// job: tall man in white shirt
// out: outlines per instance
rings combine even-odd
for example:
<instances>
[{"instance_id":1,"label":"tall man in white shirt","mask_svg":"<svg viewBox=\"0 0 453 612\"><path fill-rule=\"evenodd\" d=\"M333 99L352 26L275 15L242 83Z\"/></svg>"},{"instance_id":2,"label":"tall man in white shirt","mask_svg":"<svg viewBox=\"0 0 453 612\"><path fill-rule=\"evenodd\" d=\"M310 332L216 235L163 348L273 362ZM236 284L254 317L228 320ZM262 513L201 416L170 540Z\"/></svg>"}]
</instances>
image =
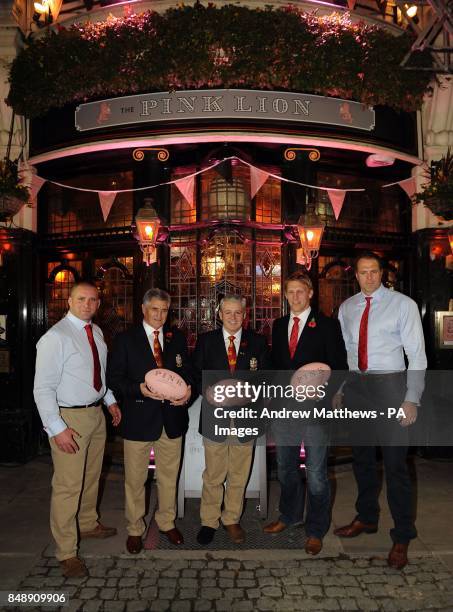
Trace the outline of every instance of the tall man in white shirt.
<instances>
[{"instance_id":1,"label":"tall man in white shirt","mask_svg":"<svg viewBox=\"0 0 453 612\"><path fill-rule=\"evenodd\" d=\"M92 319L98 310L100 303L97 287L90 283L82 282L74 285L68 300L69 313L50 329L38 342L34 388L34 397L44 428L49 436L54 468L52 487L50 521L52 534L56 543L56 556L66 577L75 577L87 575L87 568L77 555L78 527L82 538L106 538L116 534L116 528L106 527L99 522L96 507L106 436L105 420L101 405L105 402L116 427L121 419L121 412L111 391L106 388L105 373L107 350L100 327L92 324Z\"/></svg>"},{"instance_id":2,"label":"tall man in white shirt","mask_svg":"<svg viewBox=\"0 0 453 612\"><path fill-rule=\"evenodd\" d=\"M383 269L381 259L374 252L364 252L356 258L355 272L361 291L344 302L339 309L339 318L347 350L350 379L345 389L345 404L349 407L360 405L362 409L373 408L383 412L389 407L402 408L404 415L397 423L387 423L387 419L364 430L368 433L373 432L376 444L381 445L387 485L387 498L395 526L390 532L393 544L388 557L388 565L401 570L407 563L407 551L410 540L416 537L412 505L412 489L407 467L408 433L406 427L414 423L417 417L417 408L424 388L424 372L427 366L424 338L420 316L416 302L399 292L389 290L382 285ZM348 538L377 531L379 512L378 498L379 486L376 464L376 449L372 440L356 440L362 446L353 446L353 467L358 487L356 506L357 515L350 524L337 529L333 532L340 537ZM408 361L408 371L406 376L405 354Z\"/></svg>"}]
</instances>

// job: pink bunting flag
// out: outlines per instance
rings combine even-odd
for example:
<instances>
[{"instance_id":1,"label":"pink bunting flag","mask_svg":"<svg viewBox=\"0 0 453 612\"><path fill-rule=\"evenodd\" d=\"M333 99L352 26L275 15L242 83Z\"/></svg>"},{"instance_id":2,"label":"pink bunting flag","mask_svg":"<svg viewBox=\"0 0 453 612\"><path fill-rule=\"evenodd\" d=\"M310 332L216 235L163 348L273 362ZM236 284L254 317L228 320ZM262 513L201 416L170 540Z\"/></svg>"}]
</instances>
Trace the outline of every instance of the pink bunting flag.
<instances>
[{"instance_id":1,"label":"pink bunting flag","mask_svg":"<svg viewBox=\"0 0 453 612\"><path fill-rule=\"evenodd\" d=\"M253 198L266 181L270 174L256 167L250 166L251 197Z\"/></svg>"},{"instance_id":2,"label":"pink bunting flag","mask_svg":"<svg viewBox=\"0 0 453 612\"><path fill-rule=\"evenodd\" d=\"M327 190L332 207L336 221L338 219L342 209L346 193L346 190L335 189L335 190L328 189Z\"/></svg>"},{"instance_id":3,"label":"pink bunting flag","mask_svg":"<svg viewBox=\"0 0 453 612\"><path fill-rule=\"evenodd\" d=\"M194 202L194 194L195 176L188 176L175 181L175 184L183 196L192 208Z\"/></svg>"},{"instance_id":4,"label":"pink bunting flag","mask_svg":"<svg viewBox=\"0 0 453 612\"><path fill-rule=\"evenodd\" d=\"M398 183L400 187L404 190L410 199L411 199L416 192L416 182L415 177L410 177L410 178L403 180Z\"/></svg>"},{"instance_id":5,"label":"pink bunting flag","mask_svg":"<svg viewBox=\"0 0 453 612\"><path fill-rule=\"evenodd\" d=\"M47 180L35 175L33 175L30 188L30 201L34 201L36 198L41 188Z\"/></svg>"},{"instance_id":6,"label":"pink bunting flag","mask_svg":"<svg viewBox=\"0 0 453 612\"><path fill-rule=\"evenodd\" d=\"M99 199L103 216L104 222L106 221L108 217L115 199L117 194L115 191L99 191L98 194Z\"/></svg>"}]
</instances>

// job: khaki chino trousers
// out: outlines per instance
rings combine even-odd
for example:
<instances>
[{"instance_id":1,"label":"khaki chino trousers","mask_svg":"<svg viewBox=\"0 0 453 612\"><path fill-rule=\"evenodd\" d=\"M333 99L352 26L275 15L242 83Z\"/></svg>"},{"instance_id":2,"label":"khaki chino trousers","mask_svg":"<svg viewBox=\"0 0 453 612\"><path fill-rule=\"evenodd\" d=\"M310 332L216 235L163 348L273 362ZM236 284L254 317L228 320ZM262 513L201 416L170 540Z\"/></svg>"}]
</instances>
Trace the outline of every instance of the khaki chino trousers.
<instances>
[{"instance_id":1,"label":"khaki chino trousers","mask_svg":"<svg viewBox=\"0 0 453 612\"><path fill-rule=\"evenodd\" d=\"M218 443L204 438L205 462L205 468L203 472L203 484L200 511L201 525L217 529L219 525L219 519L225 525L238 524L242 513L246 486L249 476L252 462L253 448L253 443L238 443L236 439Z\"/></svg>"},{"instance_id":2,"label":"khaki chino trousers","mask_svg":"<svg viewBox=\"0 0 453 612\"><path fill-rule=\"evenodd\" d=\"M75 438L80 450L73 454L60 451L52 437L50 442L54 471L52 482L50 521L51 531L56 543L56 558L60 561L77 556L78 526L81 533L95 528L98 522L97 503L99 480L102 468L106 436L105 418L100 405L94 407L75 409L61 408L61 415L66 424L81 435Z\"/></svg>"},{"instance_id":3,"label":"khaki chino trousers","mask_svg":"<svg viewBox=\"0 0 453 612\"><path fill-rule=\"evenodd\" d=\"M154 516L160 531L168 531L175 528L177 487L177 481L181 460L182 437L172 439L168 438L164 429L160 437L157 441L143 442L124 439L125 494L125 514L127 522L127 533L132 536L142 536L146 527L144 519L145 513L145 484L148 477L149 463L151 448L154 448L154 457L155 463L158 500L158 506Z\"/></svg>"}]
</instances>

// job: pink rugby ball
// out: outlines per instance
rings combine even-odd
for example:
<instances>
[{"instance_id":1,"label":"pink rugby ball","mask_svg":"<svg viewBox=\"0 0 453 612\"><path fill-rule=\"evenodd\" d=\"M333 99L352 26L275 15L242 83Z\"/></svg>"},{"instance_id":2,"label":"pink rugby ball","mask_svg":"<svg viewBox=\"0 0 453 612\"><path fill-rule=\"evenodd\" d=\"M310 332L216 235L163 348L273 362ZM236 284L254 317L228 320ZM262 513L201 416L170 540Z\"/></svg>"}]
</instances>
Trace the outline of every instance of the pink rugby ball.
<instances>
[{"instance_id":1,"label":"pink rugby ball","mask_svg":"<svg viewBox=\"0 0 453 612\"><path fill-rule=\"evenodd\" d=\"M163 368L157 368L149 371L145 376L145 383L150 392L162 395L166 399L173 401L183 398L187 392L188 387L186 383L180 375L170 370Z\"/></svg>"},{"instance_id":2,"label":"pink rugby ball","mask_svg":"<svg viewBox=\"0 0 453 612\"><path fill-rule=\"evenodd\" d=\"M294 388L299 385L310 385L315 386L324 385L329 379L331 375L331 369L327 364L319 362L314 362L305 365L295 371L291 379L291 384Z\"/></svg>"}]
</instances>

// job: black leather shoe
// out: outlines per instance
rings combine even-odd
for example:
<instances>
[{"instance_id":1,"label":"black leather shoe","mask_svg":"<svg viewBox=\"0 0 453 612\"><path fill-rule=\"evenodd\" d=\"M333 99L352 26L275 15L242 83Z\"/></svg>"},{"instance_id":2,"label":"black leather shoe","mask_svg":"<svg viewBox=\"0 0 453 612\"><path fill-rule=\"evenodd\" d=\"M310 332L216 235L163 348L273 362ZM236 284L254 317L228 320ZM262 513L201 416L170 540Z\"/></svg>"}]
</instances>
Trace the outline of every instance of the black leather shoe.
<instances>
[{"instance_id":1,"label":"black leather shoe","mask_svg":"<svg viewBox=\"0 0 453 612\"><path fill-rule=\"evenodd\" d=\"M210 544L212 541L216 532L216 529L205 526L202 526L198 534L197 535L197 541L199 544L204 546Z\"/></svg>"},{"instance_id":2,"label":"black leather shoe","mask_svg":"<svg viewBox=\"0 0 453 612\"><path fill-rule=\"evenodd\" d=\"M126 543L126 547L127 551L131 554L138 554L142 549L142 538L139 536L128 536Z\"/></svg>"}]
</instances>

